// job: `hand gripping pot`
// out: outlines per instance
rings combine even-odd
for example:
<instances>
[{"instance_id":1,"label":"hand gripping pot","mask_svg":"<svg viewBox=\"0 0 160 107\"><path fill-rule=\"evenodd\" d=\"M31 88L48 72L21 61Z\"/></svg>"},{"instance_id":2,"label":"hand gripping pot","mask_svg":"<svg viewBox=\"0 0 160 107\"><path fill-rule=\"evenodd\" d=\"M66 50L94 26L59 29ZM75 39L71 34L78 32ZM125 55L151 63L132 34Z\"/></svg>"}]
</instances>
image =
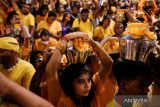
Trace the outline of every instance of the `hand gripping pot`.
<instances>
[{"instance_id":1,"label":"hand gripping pot","mask_svg":"<svg viewBox=\"0 0 160 107\"><path fill-rule=\"evenodd\" d=\"M131 36L126 36L122 37L122 38L120 42L120 55L122 59L124 59L136 61L146 62L149 55L154 49L156 46L154 41L150 41L142 39L133 39L129 37Z\"/></svg>"},{"instance_id":2,"label":"hand gripping pot","mask_svg":"<svg viewBox=\"0 0 160 107\"><path fill-rule=\"evenodd\" d=\"M76 46L73 45L73 41L71 41L67 43L67 47L66 54L67 60L69 64L85 63L86 63L88 56L91 56L92 52L91 46L90 48L89 46L90 45L86 44L84 45L88 45L88 46L86 46L81 50L77 49Z\"/></svg>"}]
</instances>

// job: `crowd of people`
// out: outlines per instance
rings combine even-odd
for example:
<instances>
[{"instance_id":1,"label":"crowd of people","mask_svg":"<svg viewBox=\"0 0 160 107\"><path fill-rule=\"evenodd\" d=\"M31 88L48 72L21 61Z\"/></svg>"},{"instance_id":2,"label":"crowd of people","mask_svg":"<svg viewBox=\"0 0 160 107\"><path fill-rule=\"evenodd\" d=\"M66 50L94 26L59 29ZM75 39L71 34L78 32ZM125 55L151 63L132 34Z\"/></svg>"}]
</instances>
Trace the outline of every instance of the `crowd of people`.
<instances>
[{"instance_id":1,"label":"crowd of people","mask_svg":"<svg viewBox=\"0 0 160 107\"><path fill-rule=\"evenodd\" d=\"M139 102L125 103L121 101L123 98L117 98L121 96L141 96L144 98L153 97L160 94L160 45L160 28L160 1L158 0L4 0L0 0L0 83L0 107L15 107L19 106L26 107L124 107L158 107L160 104L159 102L154 102L152 98L151 101L146 103Z\"/></svg>"}]
</instances>

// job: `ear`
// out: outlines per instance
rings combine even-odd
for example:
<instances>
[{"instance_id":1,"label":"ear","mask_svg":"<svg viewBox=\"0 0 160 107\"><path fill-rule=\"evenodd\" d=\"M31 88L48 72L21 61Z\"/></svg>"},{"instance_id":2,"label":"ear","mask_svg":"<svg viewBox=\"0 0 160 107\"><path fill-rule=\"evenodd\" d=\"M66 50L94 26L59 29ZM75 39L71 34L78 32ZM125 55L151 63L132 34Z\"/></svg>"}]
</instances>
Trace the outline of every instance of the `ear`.
<instances>
[{"instance_id":1,"label":"ear","mask_svg":"<svg viewBox=\"0 0 160 107\"><path fill-rule=\"evenodd\" d=\"M12 50L10 52L11 57L12 56L14 56L18 54L18 53Z\"/></svg>"},{"instance_id":2,"label":"ear","mask_svg":"<svg viewBox=\"0 0 160 107\"><path fill-rule=\"evenodd\" d=\"M128 91L129 89L129 83L125 80L121 80L120 84L119 85L119 91L122 92L120 93L125 95Z\"/></svg>"}]
</instances>

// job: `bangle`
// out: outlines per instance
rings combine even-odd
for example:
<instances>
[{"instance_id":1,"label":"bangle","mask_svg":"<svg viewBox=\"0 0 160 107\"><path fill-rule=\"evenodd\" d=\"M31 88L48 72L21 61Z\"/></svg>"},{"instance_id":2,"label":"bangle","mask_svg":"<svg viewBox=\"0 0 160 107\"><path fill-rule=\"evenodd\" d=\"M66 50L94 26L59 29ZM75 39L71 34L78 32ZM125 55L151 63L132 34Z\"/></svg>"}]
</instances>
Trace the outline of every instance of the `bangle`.
<instances>
[{"instance_id":1,"label":"bangle","mask_svg":"<svg viewBox=\"0 0 160 107\"><path fill-rule=\"evenodd\" d=\"M62 54L64 54L66 50L64 46L62 44L58 43L56 47L61 53Z\"/></svg>"},{"instance_id":2,"label":"bangle","mask_svg":"<svg viewBox=\"0 0 160 107\"><path fill-rule=\"evenodd\" d=\"M69 41L69 39L65 37L62 37L61 40L63 40L67 42Z\"/></svg>"}]
</instances>

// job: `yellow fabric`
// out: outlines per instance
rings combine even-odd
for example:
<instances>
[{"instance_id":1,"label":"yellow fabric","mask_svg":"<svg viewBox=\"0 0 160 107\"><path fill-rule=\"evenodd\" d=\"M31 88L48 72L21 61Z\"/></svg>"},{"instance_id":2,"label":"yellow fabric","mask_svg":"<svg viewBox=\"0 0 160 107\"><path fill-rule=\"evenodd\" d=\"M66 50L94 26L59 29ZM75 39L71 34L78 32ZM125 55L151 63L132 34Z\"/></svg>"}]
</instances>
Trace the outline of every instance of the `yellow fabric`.
<instances>
[{"instance_id":1,"label":"yellow fabric","mask_svg":"<svg viewBox=\"0 0 160 107\"><path fill-rule=\"evenodd\" d=\"M22 23L28 27L29 30L29 26L35 26L35 18L30 12L28 15L24 15L19 9L16 11L20 18Z\"/></svg>"},{"instance_id":2,"label":"yellow fabric","mask_svg":"<svg viewBox=\"0 0 160 107\"><path fill-rule=\"evenodd\" d=\"M112 20L111 19L110 25L105 29L101 26L96 27L93 34L93 39L99 41L99 42L105 37L109 36L113 36L115 34L114 31L115 22Z\"/></svg>"},{"instance_id":3,"label":"yellow fabric","mask_svg":"<svg viewBox=\"0 0 160 107\"><path fill-rule=\"evenodd\" d=\"M36 32L37 31L38 31L42 29L45 29L49 31L53 36L56 35L57 35L57 33L62 31L61 25L60 22L56 21L55 21L50 25L48 25L46 20L44 20L40 22L37 26Z\"/></svg>"},{"instance_id":4,"label":"yellow fabric","mask_svg":"<svg viewBox=\"0 0 160 107\"><path fill-rule=\"evenodd\" d=\"M104 28L101 26L99 26L95 28L93 35L93 39L99 42L103 40L101 39L103 39L105 35Z\"/></svg>"},{"instance_id":5,"label":"yellow fabric","mask_svg":"<svg viewBox=\"0 0 160 107\"><path fill-rule=\"evenodd\" d=\"M80 20L77 18L76 18L73 23L72 28L80 28L78 29L82 32L86 32L91 38L93 34L93 26L91 20L89 19L85 22L83 22L80 18Z\"/></svg>"},{"instance_id":6,"label":"yellow fabric","mask_svg":"<svg viewBox=\"0 0 160 107\"><path fill-rule=\"evenodd\" d=\"M150 28L148 24L146 23L129 23L127 26L126 31L125 29L124 35L129 34L130 34L133 39L138 39L144 37L149 40L153 40L156 39L156 34L155 36L154 32L149 31L149 27Z\"/></svg>"},{"instance_id":7,"label":"yellow fabric","mask_svg":"<svg viewBox=\"0 0 160 107\"><path fill-rule=\"evenodd\" d=\"M114 30L115 25L115 21L111 20L109 27L105 29L105 35L107 35L111 36L115 35Z\"/></svg>"},{"instance_id":8,"label":"yellow fabric","mask_svg":"<svg viewBox=\"0 0 160 107\"><path fill-rule=\"evenodd\" d=\"M14 81L20 85L28 89L29 89L30 83L31 80L33 75L34 75L35 71L34 67L28 62L23 60L19 59L17 63L13 68L12 70L6 71L6 69L0 68L0 71L11 80Z\"/></svg>"},{"instance_id":9,"label":"yellow fabric","mask_svg":"<svg viewBox=\"0 0 160 107\"><path fill-rule=\"evenodd\" d=\"M151 16L154 16L156 11L157 11L158 7L157 8L156 0L151 0L152 2L152 6L153 10ZM147 0L140 0L140 2L138 4L138 9L143 10L143 8Z\"/></svg>"},{"instance_id":10,"label":"yellow fabric","mask_svg":"<svg viewBox=\"0 0 160 107\"><path fill-rule=\"evenodd\" d=\"M55 47L57 45L58 41L57 40L50 37L48 45L44 45L41 39L39 39L35 40L34 49L34 51L41 51L42 52L46 49L50 47Z\"/></svg>"},{"instance_id":11,"label":"yellow fabric","mask_svg":"<svg viewBox=\"0 0 160 107\"><path fill-rule=\"evenodd\" d=\"M59 0L59 1L62 5L66 5L67 4L66 0Z\"/></svg>"},{"instance_id":12,"label":"yellow fabric","mask_svg":"<svg viewBox=\"0 0 160 107\"><path fill-rule=\"evenodd\" d=\"M105 51L109 54L118 53L119 51L119 42L116 40L111 40L107 42L106 42L104 46L103 47Z\"/></svg>"},{"instance_id":13,"label":"yellow fabric","mask_svg":"<svg viewBox=\"0 0 160 107\"><path fill-rule=\"evenodd\" d=\"M29 63L23 60L19 59L17 63L11 71L6 71L5 69L1 68L0 67L0 72L1 72L7 77L11 80L28 89L29 89L30 83L31 80L35 72L35 70L33 66ZM1 105L0 106L1 107L18 107L13 105L14 104L5 103Z\"/></svg>"},{"instance_id":14,"label":"yellow fabric","mask_svg":"<svg viewBox=\"0 0 160 107\"><path fill-rule=\"evenodd\" d=\"M98 73L94 75L93 79L96 87L94 88L96 88L95 97L91 102L91 107L106 107L106 104L110 102L113 98L116 92L117 92L116 88L116 84L110 79L107 79L109 80L105 83L102 82L98 74ZM58 102L57 107L76 107L76 106L72 100L71 101L70 97L66 96L63 91L60 98L60 100Z\"/></svg>"},{"instance_id":15,"label":"yellow fabric","mask_svg":"<svg viewBox=\"0 0 160 107\"><path fill-rule=\"evenodd\" d=\"M11 37L3 37L1 38L0 39L0 48L3 49L10 50L14 50L15 52L19 52L20 50L19 44L18 43L16 39Z\"/></svg>"},{"instance_id":16,"label":"yellow fabric","mask_svg":"<svg viewBox=\"0 0 160 107\"><path fill-rule=\"evenodd\" d=\"M36 18L36 24L38 25L41 21L46 19L48 17L46 16L37 15Z\"/></svg>"}]
</instances>

